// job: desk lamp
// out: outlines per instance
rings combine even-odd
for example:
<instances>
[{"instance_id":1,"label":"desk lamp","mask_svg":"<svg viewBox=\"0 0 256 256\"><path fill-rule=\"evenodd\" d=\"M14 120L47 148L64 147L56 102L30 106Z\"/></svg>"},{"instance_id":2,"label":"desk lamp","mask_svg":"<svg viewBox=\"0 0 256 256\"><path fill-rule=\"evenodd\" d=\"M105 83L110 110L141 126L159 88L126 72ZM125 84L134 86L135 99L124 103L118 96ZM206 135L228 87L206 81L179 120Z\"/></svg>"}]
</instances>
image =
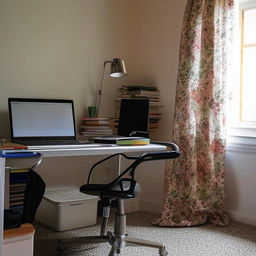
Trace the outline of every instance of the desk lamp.
<instances>
[{"instance_id":1,"label":"desk lamp","mask_svg":"<svg viewBox=\"0 0 256 256\"><path fill-rule=\"evenodd\" d=\"M104 77L106 66L106 64L110 63L111 65L110 72L110 76L114 78L118 78L123 77L127 74L124 62L122 59L118 58L115 58L111 61L105 61L104 64L103 72L102 77L101 84L97 94L96 103L96 108L95 113L96 111L96 117L98 117L100 107L102 92Z\"/></svg>"}]
</instances>

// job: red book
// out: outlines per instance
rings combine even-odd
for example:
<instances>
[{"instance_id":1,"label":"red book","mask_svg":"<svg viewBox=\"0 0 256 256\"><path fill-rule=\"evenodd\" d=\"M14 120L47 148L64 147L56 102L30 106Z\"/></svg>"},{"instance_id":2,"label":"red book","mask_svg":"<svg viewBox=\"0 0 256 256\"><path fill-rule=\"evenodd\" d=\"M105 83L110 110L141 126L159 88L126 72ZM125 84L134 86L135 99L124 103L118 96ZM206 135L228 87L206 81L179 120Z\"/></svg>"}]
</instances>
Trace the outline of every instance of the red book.
<instances>
[{"instance_id":1,"label":"red book","mask_svg":"<svg viewBox=\"0 0 256 256\"><path fill-rule=\"evenodd\" d=\"M27 146L25 145L20 144L16 143L9 142L5 142L4 144L0 146L0 149L4 150L19 149L27 149Z\"/></svg>"}]
</instances>

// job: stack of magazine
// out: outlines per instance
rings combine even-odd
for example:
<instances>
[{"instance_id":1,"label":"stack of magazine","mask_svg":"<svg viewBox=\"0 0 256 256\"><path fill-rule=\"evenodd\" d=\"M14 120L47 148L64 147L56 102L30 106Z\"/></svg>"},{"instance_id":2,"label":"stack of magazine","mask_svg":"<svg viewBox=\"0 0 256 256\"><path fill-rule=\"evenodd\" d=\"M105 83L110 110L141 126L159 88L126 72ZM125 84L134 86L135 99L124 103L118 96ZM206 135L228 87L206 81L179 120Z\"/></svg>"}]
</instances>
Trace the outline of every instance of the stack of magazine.
<instances>
[{"instance_id":1,"label":"stack of magazine","mask_svg":"<svg viewBox=\"0 0 256 256\"><path fill-rule=\"evenodd\" d=\"M119 97L117 98L116 111L115 116L118 117L119 115L120 107L120 103L121 99L126 98L132 99L135 98L135 99L142 98L148 98L149 100L149 130L150 134L151 134L157 130L161 116L160 108L164 106L160 103L160 99L159 90L154 86L147 86L133 85L127 86L129 85L124 85L120 87L119 92ZM115 126L116 129L118 126L118 118L114 120L116 125Z\"/></svg>"},{"instance_id":2,"label":"stack of magazine","mask_svg":"<svg viewBox=\"0 0 256 256\"><path fill-rule=\"evenodd\" d=\"M23 208L25 194L27 186L29 169L12 169L14 170L10 170L9 192L9 205L10 209L11 209L18 212L22 212Z\"/></svg>"},{"instance_id":3,"label":"stack of magazine","mask_svg":"<svg viewBox=\"0 0 256 256\"><path fill-rule=\"evenodd\" d=\"M82 118L82 123L80 127L80 133L84 136L88 137L103 136L109 136L113 134L112 128L111 127L109 118Z\"/></svg>"}]
</instances>

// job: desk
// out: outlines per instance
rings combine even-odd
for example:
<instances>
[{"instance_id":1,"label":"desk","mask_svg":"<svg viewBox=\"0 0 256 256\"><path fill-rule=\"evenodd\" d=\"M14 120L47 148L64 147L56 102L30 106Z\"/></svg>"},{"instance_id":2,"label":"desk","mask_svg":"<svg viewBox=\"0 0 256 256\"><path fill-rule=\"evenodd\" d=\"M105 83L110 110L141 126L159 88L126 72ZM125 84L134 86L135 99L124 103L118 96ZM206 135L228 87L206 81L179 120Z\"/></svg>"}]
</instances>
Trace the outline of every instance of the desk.
<instances>
[{"instance_id":1,"label":"desk","mask_svg":"<svg viewBox=\"0 0 256 256\"><path fill-rule=\"evenodd\" d=\"M29 147L29 151L36 151L40 153L45 157L52 157L75 156L79 156L102 155L108 155L118 153L141 152L165 151L166 147L161 145L153 144L146 145L140 146L121 146L113 145L109 144L109 145L100 146L90 145L85 145L85 147L73 148L68 148L62 147L64 148L46 149L34 149L37 147ZM0 212L0 256L4 256L3 253L3 229L4 207L4 198L5 176L5 157L0 156Z\"/></svg>"},{"instance_id":2,"label":"desk","mask_svg":"<svg viewBox=\"0 0 256 256\"><path fill-rule=\"evenodd\" d=\"M152 144L140 146L120 146L113 144L107 144L103 146L102 145L96 146L92 144L89 144L84 147L78 146L80 147L68 148L60 147L62 148L43 149L39 149L35 146L36 147L32 146L28 147L29 150L34 151L41 153L44 157L52 157L75 156L79 156L100 155L108 155L118 153L139 152L161 151L162 151L166 150L166 146L159 145L155 144Z\"/></svg>"}]
</instances>

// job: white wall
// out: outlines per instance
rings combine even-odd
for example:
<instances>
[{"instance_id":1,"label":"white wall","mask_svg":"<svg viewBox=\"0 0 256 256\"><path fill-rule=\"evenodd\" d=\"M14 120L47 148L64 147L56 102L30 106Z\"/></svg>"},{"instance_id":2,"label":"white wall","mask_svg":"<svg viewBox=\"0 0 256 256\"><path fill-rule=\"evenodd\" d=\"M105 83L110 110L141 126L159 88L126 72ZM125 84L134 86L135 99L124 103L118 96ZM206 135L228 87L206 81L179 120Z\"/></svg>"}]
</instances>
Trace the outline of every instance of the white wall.
<instances>
[{"instance_id":1,"label":"white wall","mask_svg":"<svg viewBox=\"0 0 256 256\"><path fill-rule=\"evenodd\" d=\"M255 184L256 176L256 157L255 159L256 151L256 143L255 139L244 138L240 137L235 138L229 137L228 144L226 156L226 172L225 176L226 184L226 204L227 210L231 217L231 218L244 223L250 224L256 226L256 211L255 196L256 188Z\"/></svg>"}]
</instances>

